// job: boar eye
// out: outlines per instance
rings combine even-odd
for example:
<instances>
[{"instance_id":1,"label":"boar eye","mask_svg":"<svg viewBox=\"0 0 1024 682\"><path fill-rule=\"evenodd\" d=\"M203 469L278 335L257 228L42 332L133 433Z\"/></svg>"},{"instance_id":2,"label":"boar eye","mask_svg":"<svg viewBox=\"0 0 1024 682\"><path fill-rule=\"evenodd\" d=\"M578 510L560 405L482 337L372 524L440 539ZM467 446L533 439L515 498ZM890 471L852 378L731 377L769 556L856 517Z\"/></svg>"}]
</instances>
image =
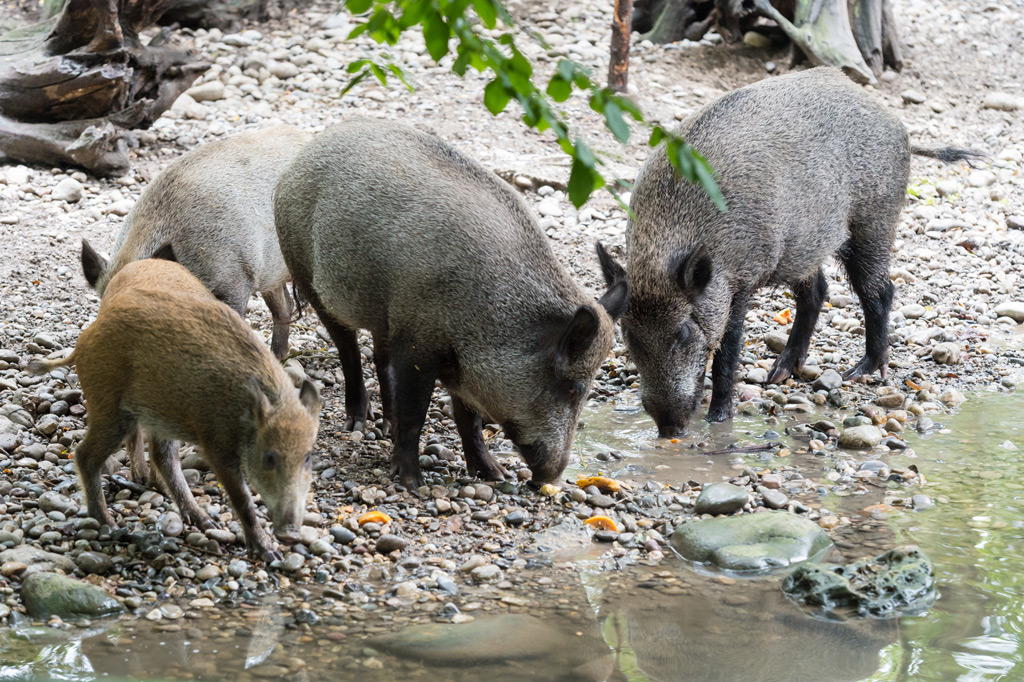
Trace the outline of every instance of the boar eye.
<instances>
[{"instance_id":1,"label":"boar eye","mask_svg":"<svg viewBox=\"0 0 1024 682\"><path fill-rule=\"evenodd\" d=\"M308 469L312 466L313 451L309 451L305 456L303 466Z\"/></svg>"},{"instance_id":2,"label":"boar eye","mask_svg":"<svg viewBox=\"0 0 1024 682\"><path fill-rule=\"evenodd\" d=\"M278 461L278 455L274 450L269 450L264 453L263 460L263 467L266 469L273 469L277 467Z\"/></svg>"},{"instance_id":3,"label":"boar eye","mask_svg":"<svg viewBox=\"0 0 1024 682\"><path fill-rule=\"evenodd\" d=\"M574 382L570 390L572 395L573 399L578 400L582 398L586 391L586 386L584 382Z\"/></svg>"}]
</instances>

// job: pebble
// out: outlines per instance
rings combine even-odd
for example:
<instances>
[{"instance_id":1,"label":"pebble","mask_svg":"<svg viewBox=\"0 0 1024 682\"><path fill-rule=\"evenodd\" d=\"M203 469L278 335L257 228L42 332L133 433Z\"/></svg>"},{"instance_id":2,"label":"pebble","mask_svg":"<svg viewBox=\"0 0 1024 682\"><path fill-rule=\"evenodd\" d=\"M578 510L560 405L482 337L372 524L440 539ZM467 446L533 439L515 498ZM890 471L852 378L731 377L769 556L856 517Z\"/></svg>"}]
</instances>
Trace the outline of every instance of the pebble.
<instances>
[{"instance_id":1,"label":"pebble","mask_svg":"<svg viewBox=\"0 0 1024 682\"><path fill-rule=\"evenodd\" d=\"M761 491L764 504L767 508L776 510L783 509L788 505L789 501L788 497L779 490L764 489Z\"/></svg>"},{"instance_id":2,"label":"pebble","mask_svg":"<svg viewBox=\"0 0 1024 682\"><path fill-rule=\"evenodd\" d=\"M836 371L832 369L827 369L813 382L812 386L816 391L819 390L831 391L840 388L843 382L842 376Z\"/></svg>"},{"instance_id":3,"label":"pebble","mask_svg":"<svg viewBox=\"0 0 1024 682\"><path fill-rule=\"evenodd\" d=\"M51 193L52 199L69 203L76 203L80 201L84 194L84 188L82 184L76 180L69 177L62 180L55 186Z\"/></svg>"},{"instance_id":4,"label":"pebble","mask_svg":"<svg viewBox=\"0 0 1024 682\"><path fill-rule=\"evenodd\" d=\"M924 94L917 90L909 89L911 90L906 90L901 93L901 97L905 103L912 104L920 104L925 102L926 98Z\"/></svg>"},{"instance_id":5,"label":"pebble","mask_svg":"<svg viewBox=\"0 0 1024 682\"><path fill-rule=\"evenodd\" d=\"M841 434L838 441L840 447L855 449L862 449L871 448L879 444L882 438L882 433L876 426L868 424L846 428Z\"/></svg>"},{"instance_id":6,"label":"pebble","mask_svg":"<svg viewBox=\"0 0 1024 682\"><path fill-rule=\"evenodd\" d=\"M731 514L743 508L749 500L749 494L746 488L723 482L718 482L705 485L695 503L695 513L716 515Z\"/></svg>"},{"instance_id":7,"label":"pebble","mask_svg":"<svg viewBox=\"0 0 1024 682\"><path fill-rule=\"evenodd\" d=\"M936 363L944 365L951 365L960 363L960 350L955 343L946 342L938 344L934 347L931 353L931 357Z\"/></svg>"},{"instance_id":8,"label":"pebble","mask_svg":"<svg viewBox=\"0 0 1024 682\"><path fill-rule=\"evenodd\" d=\"M1024 301L1006 301L997 305L994 311L997 316L1008 317L1019 324L1024 322Z\"/></svg>"},{"instance_id":9,"label":"pebble","mask_svg":"<svg viewBox=\"0 0 1024 682\"><path fill-rule=\"evenodd\" d=\"M394 551L399 551L404 549L408 544L408 540L393 534L383 534L376 540L376 551L380 554L389 554Z\"/></svg>"},{"instance_id":10,"label":"pebble","mask_svg":"<svg viewBox=\"0 0 1024 682\"><path fill-rule=\"evenodd\" d=\"M757 48L766 48L771 46L771 40L766 36L755 31L748 31L743 34L743 41L746 45Z\"/></svg>"},{"instance_id":11,"label":"pebble","mask_svg":"<svg viewBox=\"0 0 1024 682\"><path fill-rule=\"evenodd\" d=\"M226 92L225 84L218 80L212 80L192 87L184 92L197 102L221 100L225 98Z\"/></svg>"},{"instance_id":12,"label":"pebble","mask_svg":"<svg viewBox=\"0 0 1024 682\"><path fill-rule=\"evenodd\" d=\"M286 555L281 565L282 570L290 572L295 572L302 568L305 563L305 559L302 554L295 552L291 552Z\"/></svg>"},{"instance_id":13,"label":"pebble","mask_svg":"<svg viewBox=\"0 0 1024 682\"><path fill-rule=\"evenodd\" d=\"M330 528L329 532L334 541L342 545L347 545L354 541L357 535L352 531L345 527L336 525Z\"/></svg>"},{"instance_id":14,"label":"pebble","mask_svg":"<svg viewBox=\"0 0 1024 682\"><path fill-rule=\"evenodd\" d=\"M76 565L86 574L105 574L112 568L112 562L109 556L101 552L86 551L82 553L75 558Z\"/></svg>"},{"instance_id":15,"label":"pebble","mask_svg":"<svg viewBox=\"0 0 1024 682\"><path fill-rule=\"evenodd\" d=\"M222 573L221 569L218 565L212 564L208 564L195 573L195 578L197 582L204 582L219 577Z\"/></svg>"},{"instance_id":16,"label":"pebble","mask_svg":"<svg viewBox=\"0 0 1024 682\"><path fill-rule=\"evenodd\" d=\"M490 583L500 581L502 577L502 572L500 568L493 564L486 564L470 570L470 575L473 581L477 583Z\"/></svg>"},{"instance_id":17,"label":"pebble","mask_svg":"<svg viewBox=\"0 0 1024 682\"><path fill-rule=\"evenodd\" d=\"M1015 98L1007 93L999 92L993 92L986 95L983 101L983 108L1009 112L1017 109L1017 102Z\"/></svg>"}]
</instances>

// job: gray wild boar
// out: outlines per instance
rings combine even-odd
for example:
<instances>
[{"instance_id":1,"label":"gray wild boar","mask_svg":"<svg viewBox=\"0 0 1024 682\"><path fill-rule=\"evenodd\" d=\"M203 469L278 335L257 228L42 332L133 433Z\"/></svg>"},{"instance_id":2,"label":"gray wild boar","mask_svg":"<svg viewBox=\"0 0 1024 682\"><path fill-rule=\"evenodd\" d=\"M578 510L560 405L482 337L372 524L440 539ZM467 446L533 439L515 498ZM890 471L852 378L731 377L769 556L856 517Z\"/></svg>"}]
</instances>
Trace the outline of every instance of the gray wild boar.
<instances>
[{"instance_id":1,"label":"gray wild boar","mask_svg":"<svg viewBox=\"0 0 1024 682\"><path fill-rule=\"evenodd\" d=\"M62 360L30 362L29 369L37 374L74 363L89 408L87 433L74 454L89 516L114 527L102 493L100 473L106 459L129 437L144 429L150 436L150 455L154 466L186 521L204 530L217 525L197 504L183 478L175 441L196 442L226 492L244 532L249 554L270 560L281 557L260 523L246 481L260 494L273 522L275 537L289 545L298 540L311 478L311 460L319 419L319 393L308 380L297 391L279 363L242 318L223 303L211 297L192 275L176 262L148 259L128 264L111 279L95 321L82 332L74 352Z\"/></svg>"},{"instance_id":2,"label":"gray wild boar","mask_svg":"<svg viewBox=\"0 0 1024 682\"><path fill-rule=\"evenodd\" d=\"M290 318L292 307L286 286L290 277L279 250L273 223L272 197L279 175L311 135L293 126L277 126L248 132L205 144L175 160L146 188L127 217L114 246L114 254L108 262L83 239L81 259L86 278L101 296L112 277L128 263L156 255L161 248L169 244L179 261L219 298L244 317L247 303L255 292L261 293L273 317L272 350L279 359L287 355Z\"/></svg>"},{"instance_id":3,"label":"gray wild boar","mask_svg":"<svg viewBox=\"0 0 1024 682\"><path fill-rule=\"evenodd\" d=\"M762 286L789 285L796 299L796 316L788 343L770 371L768 382L780 383L803 364L827 287L821 264L834 254L842 263L865 312L866 354L844 377L851 381L888 368L887 325L894 289L889 277L889 260L908 181L911 152L948 161L975 158L974 153L952 148L926 149L911 147L902 123L838 70L822 67L762 81L727 94L692 115L675 131L704 154L717 174L729 211L720 213L701 188L677 177L662 146L655 150L638 173L630 203L634 215L627 230L627 269L632 295L622 323L626 345L641 374L642 401L664 437L681 435L702 397L708 356L714 351L709 421L722 421L731 415L734 377L740 353L744 318L753 295ZM602 267L607 281L619 281L626 273L602 250Z\"/></svg>"},{"instance_id":4,"label":"gray wild boar","mask_svg":"<svg viewBox=\"0 0 1024 682\"><path fill-rule=\"evenodd\" d=\"M612 346L614 320L625 310L629 285L616 280L597 303L566 274L522 199L507 184L436 137L391 122L353 118L315 137L283 174L275 195L275 220L284 256L302 299L309 301L337 345L346 381L347 428L361 428L367 416L367 398L362 379L356 329L371 331L385 417L394 431L393 471L408 489L419 486L418 441L435 382L439 378L452 396L453 413L470 472L486 479L500 479L505 473L482 441L481 414L502 425L527 462L537 484L555 480L566 466L579 414L593 377Z\"/></svg>"}]
</instances>

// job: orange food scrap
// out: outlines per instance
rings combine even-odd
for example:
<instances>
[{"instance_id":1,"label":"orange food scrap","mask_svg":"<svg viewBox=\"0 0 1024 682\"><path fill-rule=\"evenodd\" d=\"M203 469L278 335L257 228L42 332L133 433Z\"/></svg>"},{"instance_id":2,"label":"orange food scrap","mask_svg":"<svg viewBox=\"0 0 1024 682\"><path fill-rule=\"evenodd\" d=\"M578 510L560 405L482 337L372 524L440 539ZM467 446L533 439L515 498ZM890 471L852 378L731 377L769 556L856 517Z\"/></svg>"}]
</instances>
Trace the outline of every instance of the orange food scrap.
<instances>
[{"instance_id":1,"label":"orange food scrap","mask_svg":"<svg viewBox=\"0 0 1024 682\"><path fill-rule=\"evenodd\" d=\"M906 386L914 390L920 390L921 388L922 387L909 379L906 379L905 382Z\"/></svg>"},{"instance_id":2,"label":"orange food scrap","mask_svg":"<svg viewBox=\"0 0 1024 682\"><path fill-rule=\"evenodd\" d=\"M374 510L361 515L358 520L359 525L363 525L367 523L373 523L386 524L392 521L391 517L384 513L383 512Z\"/></svg>"},{"instance_id":3,"label":"orange food scrap","mask_svg":"<svg viewBox=\"0 0 1024 682\"><path fill-rule=\"evenodd\" d=\"M577 486L581 488L585 488L592 485L596 487L603 492L619 492L621 489L621 484L615 480L600 476L595 476L591 477L581 477L576 482Z\"/></svg>"},{"instance_id":4,"label":"orange food scrap","mask_svg":"<svg viewBox=\"0 0 1024 682\"><path fill-rule=\"evenodd\" d=\"M618 529L614 521L609 517L601 515L597 515L589 518L584 521L585 525L593 527L599 530L609 530L614 532L618 532Z\"/></svg>"},{"instance_id":5,"label":"orange food scrap","mask_svg":"<svg viewBox=\"0 0 1024 682\"><path fill-rule=\"evenodd\" d=\"M790 323L792 319L791 309L787 308L782 311L774 316L773 318L775 322L785 325Z\"/></svg>"}]
</instances>

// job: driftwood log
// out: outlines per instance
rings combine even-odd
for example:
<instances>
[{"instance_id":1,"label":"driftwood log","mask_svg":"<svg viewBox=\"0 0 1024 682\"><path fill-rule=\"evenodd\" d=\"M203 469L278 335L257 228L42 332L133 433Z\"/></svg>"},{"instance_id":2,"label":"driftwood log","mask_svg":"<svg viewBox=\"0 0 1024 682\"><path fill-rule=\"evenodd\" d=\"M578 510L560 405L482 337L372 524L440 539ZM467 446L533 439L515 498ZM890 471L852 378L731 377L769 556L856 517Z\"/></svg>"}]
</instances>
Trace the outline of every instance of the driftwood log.
<instances>
[{"instance_id":1,"label":"driftwood log","mask_svg":"<svg viewBox=\"0 0 1024 682\"><path fill-rule=\"evenodd\" d=\"M187 49L170 43L170 29L164 28L144 45L139 33L153 24L182 0L67 0L55 16L0 36L0 154L21 162L80 166L100 176L123 174L130 167L125 134L129 128L148 127L209 67Z\"/></svg>"},{"instance_id":2,"label":"driftwood log","mask_svg":"<svg viewBox=\"0 0 1024 682\"><path fill-rule=\"evenodd\" d=\"M825 64L842 68L853 80L873 84L886 66L899 71L903 67L902 51L890 0L635 0L632 29L654 43L674 42L681 39L698 40L714 25L728 42L739 41L748 30L765 31L764 20L768 19L787 36L797 50L794 55L795 61L804 58L817 65Z\"/></svg>"}]
</instances>

